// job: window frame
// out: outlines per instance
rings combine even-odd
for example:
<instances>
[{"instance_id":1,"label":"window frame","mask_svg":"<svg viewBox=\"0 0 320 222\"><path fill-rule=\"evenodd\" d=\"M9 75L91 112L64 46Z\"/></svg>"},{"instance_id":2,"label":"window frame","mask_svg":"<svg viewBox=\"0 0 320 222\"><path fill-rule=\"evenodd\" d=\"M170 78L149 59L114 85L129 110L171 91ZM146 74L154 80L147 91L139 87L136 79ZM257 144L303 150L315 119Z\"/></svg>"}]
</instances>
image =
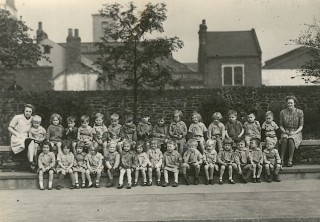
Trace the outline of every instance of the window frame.
<instances>
[{"instance_id":1,"label":"window frame","mask_svg":"<svg viewBox=\"0 0 320 222\"><path fill-rule=\"evenodd\" d=\"M222 74L222 86L244 86L245 84L245 65L243 64L224 64L220 67L222 68L221 76ZM227 67L231 67L232 69L232 85L225 85L224 82L224 68L226 68ZM243 72L242 75L242 85L235 85L235 75L234 77L235 72L234 71L235 67L242 67Z\"/></svg>"}]
</instances>

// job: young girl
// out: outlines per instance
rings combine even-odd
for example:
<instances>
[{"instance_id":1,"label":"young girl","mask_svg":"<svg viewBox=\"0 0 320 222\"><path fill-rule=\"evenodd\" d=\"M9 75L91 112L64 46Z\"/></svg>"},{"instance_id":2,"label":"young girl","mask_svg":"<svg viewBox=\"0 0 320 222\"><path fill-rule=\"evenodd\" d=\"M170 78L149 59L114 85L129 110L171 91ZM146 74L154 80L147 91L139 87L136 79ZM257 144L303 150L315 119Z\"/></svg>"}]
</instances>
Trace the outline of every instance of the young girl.
<instances>
[{"instance_id":1,"label":"young girl","mask_svg":"<svg viewBox=\"0 0 320 222\"><path fill-rule=\"evenodd\" d=\"M153 170L155 170L157 175L157 185L160 186L161 186L161 169L163 162L163 155L160 149L159 148L158 139L154 138L152 140L151 138L150 144L151 150L150 148L147 152L147 155L150 161L148 169L148 177L149 179L148 186L151 186L152 184L152 174Z\"/></svg>"},{"instance_id":2,"label":"young girl","mask_svg":"<svg viewBox=\"0 0 320 222\"><path fill-rule=\"evenodd\" d=\"M244 131L243 124L239 121L237 119L237 112L233 110L229 110L228 113L228 121L225 126L226 133L226 137L229 138L231 138L234 142L238 142L241 140L244 133Z\"/></svg>"},{"instance_id":3,"label":"young girl","mask_svg":"<svg viewBox=\"0 0 320 222\"><path fill-rule=\"evenodd\" d=\"M269 140L273 141L277 146L277 137L276 132L279 128L279 126L272 120L274 120L274 116L272 112L271 111L267 111L265 115L265 121L262 125L263 135L265 139L265 141Z\"/></svg>"},{"instance_id":4,"label":"young girl","mask_svg":"<svg viewBox=\"0 0 320 222\"><path fill-rule=\"evenodd\" d=\"M164 154L164 180L165 180L162 186L165 187L167 187L169 183L168 172L173 172L174 174L174 182L172 185L173 187L177 187L179 185L178 181L179 169L182 163L182 158L180 154L176 149L177 148L177 144L172 140L168 140L167 144L167 150Z\"/></svg>"},{"instance_id":5,"label":"young girl","mask_svg":"<svg viewBox=\"0 0 320 222\"><path fill-rule=\"evenodd\" d=\"M75 122L76 118L74 116L70 116L67 118L67 122L68 126L64 131L63 140L67 142L72 144L72 150L75 155L76 153L77 139L78 129L79 128L75 127Z\"/></svg>"},{"instance_id":6,"label":"young girl","mask_svg":"<svg viewBox=\"0 0 320 222\"><path fill-rule=\"evenodd\" d=\"M274 175L273 180L277 182L281 182L280 178L279 177L279 172L281 165L281 161L280 156L277 149L275 149L275 144L273 140L267 140L266 143L266 148L263 153L264 164L267 176L267 182L271 183L270 182L272 181L271 172L274 172Z\"/></svg>"},{"instance_id":7,"label":"young girl","mask_svg":"<svg viewBox=\"0 0 320 222\"><path fill-rule=\"evenodd\" d=\"M223 176L226 168L228 168L229 178L229 183L231 184L235 184L234 180L233 179L233 168L236 168L234 161L234 153L232 149L233 141L232 139L228 138L226 138L223 143L224 149L218 153L218 163L220 166L219 180L219 184L223 184Z\"/></svg>"},{"instance_id":8,"label":"young girl","mask_svg":"<svg viewBox=\"0 0 320 222\"><path fill-rule=\"evenodd\" d=\"M29 134L29 140L31 140L31 142L29 144L29 148L28 157L31 163L31 169L34 170L35 170L34 166L35 167L37 159L37 153L38 149L41 145L45 138L46 134L46 130L40 125L41 123L41 117L37 115L34 115L32 119L32 126L28 134Z\"/></svg>"},{"instance_id":9,"label":"young girl","mask_svg":"<svg viewBox=\"0 0 320 222\"><path fill-rule=\"evenodd\" d=\"M119 124L119 115L115 113L111 115L111 124L108 128L108 140L117 143L117 147L120 154L122 151L122 135L123 137L122 129L122 125Z\"/></svg>"},{"instance_id":10,"label":"young girl","mask_svg":"<svg viewBox=\"0 0 320 222\"><path fill-rule=\"evenodd\" d=\"M87 165L85 159L87 154L84 152L83 151L83 146L78 145L76 149L75 160L73 170L75 178L75 188L78 189L80 188L78 180L78 173L80 173L81 174L82 184L81 188L85 188L86 186L86 182L85 178L86 176L85 171L86 173Z\"/></svg>"},{"instance_id":11,"label":"young girl","mask_svg":"<svg viewBox=\"0 0 320 222\"><path fill-rule=\"evenodd\" d=\"M53 175L55 171L54 167L56 162L54 153L51 152L51 147L52 149L50 142L46 141L42 144L42 152L39 156L38 161L38 166L39 180L40 190L44 190L43 181L43 175L46 173L50 174L49 175L49 179L48 190L52 190L53 176Z\"/></svg>"},{"instance_id":12,"label":"young girl","mask_svg":"<svg viewBox=\"0 0 320 222\"><path fill-rule=\"evenodd\" d=\"M263 156L262 152L260 148L260 140L257 138L252 138L250 141L250 158L253 169L253 183L261 183L261 178L260 178L262 170L263 160Z\"/></svg>"},{"instance_id":13,"label":"young girl","mask_svg":"<svg viewBox=\"0 0 320 222\"><path fill-rule=\"evenodd\" d=\"M255 111L250 111L248 115L247 116L247 120L244 124L244 133L246 145L248 148L251 139L254 138L262 139L261 138L261 129L260 124L259 122L255 120L256 116Z\"/></svg>"},{"instance_id":14,"label":"young girl","mask_svg":"<svg viewBox=\"0 0 320 222\"><path fill-rule=\"evenodd\" d=\"M204 137L206 137L207 131L208 131L206 127L202 122L202 119L200 114L196 112L194 112L192 116L192 123L189 127L189 128L188 132L191 133L193 139L197 141L198 142L201 154L203 154L204 150L204 144L205 140Z\"/></svg>"},{"instance_id":15,"label":"young girl","mask_svg":"<svg viewBox=\"0 0 320 222\"><path fill-rule=\"evenodd\" d=\"M116 169L118 169L120 162L120 154L116 151L117 143L113 142L110 142L108 151L105 157L104 157L108 175L110 180L109 183L106 184L106 187L112 187L114 186L114 182L113 177Z\"/></svg>"},{"instance_id":16,"label":"young girl","mask_svg":"<svg viewBox=\"0 0 320 222\"><path fill-rule=\"evenodd\" d=\"M135 152L131 150L131 145L132 145L130 140L124 140L123 143L123 151L121 155L120 166L120 172L118 189L122 189L123 187L123 179L125 174L127 174L127 189L131 189L132 183L132 179L131 174L134 169L135 169L136 165Z\"/></svg>"},{"instance_id":17,"label":"young girl","mask_svg":"<svg viewBox=\"0 0 320 222\"><path fill-rule=\"evenodd\" d=\"M215 112L214 114L213 112L212 118L213 122L209 125L208 130L208 139L211 139L216 141L216 151L218 152L222 150L222 142L225 138L225 128L224 124L219 121L222 119L222 116L220 112Z\"/></svg>"},{"instance_id":18,"label":"young girl","mask_svg":"<svg viewBox=\"0 0 320 222\"><path fill-rule=\"evenodd\" d=\"M50 120L51 125L48 127L46 135L46 139L50 142L53 148L54 151L55 149L54 150L55 145L57 147L58 153L61 153L62 152L61 148L62 142L63 133L64 129L62 125L61 126L62 121L62 117L59 114L55 113L51 115Z\"/></svg>"},{"instance_id":19,"label":"young girl","mask_svg":"<svg viewBox=\"0 0 320 222\"><path fill-rule=\"evenodd\" d=\"M100 188L99 182L101 177L101 174L104 168L103 165L103 157L101 153L97 152L97 149L91 144L89 149L89 153L86 155L85 160L87 164L87 168L86 172L87 178L89 182L88 184L88 188L91 188L93 185L91 177L91 175L95 176L95 186L96 188Z\"/></svg>"},{"instance_id":20,"label":"young girl","mask_svg":"<svg viewBox=\"0 0 320 222\"><path fill-rule=\"evenodd\" d=\"M104 115L100 113L96 113L95 116L95 123L93 127L93 146L97 148L100 152L102 151L103 155L106 155L107 153L107 138L108 128L105 126L104 121Z\"/></svg>"},{"instance_id":21,"label":"young girl","mask_svg":"<svg viewBox=\"0 0 320 222\"><path fill-rule=\"evenodd\" d=\"M72 168L75 160L72 152L70 152L70 148L71 144L63 143L61 144L62 152L60 153L58 153L57 158L58 165L57 170L59 177L58 185L57 185L56 189L59 190L63 188L62 184L64 177L67 173L69 173L71 180L72 184L70 187L70 189L74 189L75 187L75 180Z\"/></svg>"},{"instance_id":22,"label":"young girl","mask_svg":"<svg viewBox=\"0 0 320 222\"><path fill-rule=\"evenodd\" d=\"M175 110L174 113L174 121L170 124L169 129L169 134L171 138L171 139L175 141L178 147L178 151L182 157L184 149L186 143L186 139L187 131L188 130L186 125L181 119L183 115L182 111L178 110Z\"/></svg>"},{"instance_id":23,"label":"young girl","mask_svg":"<svg viewBox=\"0 0 320 222\"><path fill-rule=\"evenodd\" d=\"M165 119L163 116L159 118L158 123L154 126L152 136L153 134L153 137L157 138L160 144L159 144L161 148L162 153L163 152L167 151L165 149L165 144L166 142L169 138L168 126L165 123Z\"/></svg>"},{"instance_id":24,"label":"young girl","mask_svg":"<svg viewBox=\"0 0 320 222\"><path fill-rule=\"evenodd\" d=\"M84 151L88 153L89 149L89 148L91 145L93 137L93 131L91 127L90 128L89 123L90 119L89 116L85 115L84 115L80 117L81 125L78 129L78 145L82 146L84 147Z\"/></svg>"},{"instance_id":25,"label":"young girl","mask_svg":"<svg viewBox=\"0 0 320 222\"><path fill-rule=\"evenodd\" d=\"M149 160L147 155L144 150L145 150L144 145L145 147L145 143L142 141L138 141L136 147L136 160L135 177L135 181L133 184L133 186L137 186L138 178L139 178L139 174L141 171L143 182L142 186L146 186L147 184L146 175L147 167L149 163Z\"/></svg>"},{"instance_id":26,"label":"young girl","mask_svg":"<svg viewBox=\"0 0 320 222\"><path fill-rule=\"evenodd\" d=\"M142 113L142 118L137 127L137 132L138 140L143 141L144 141L146 145L145 144L146 151L148 150L150 146L149 142L152 135L152 130L153 128L150 122L149 121L150 117L148 114L144 113L143 115Z\"/></svg>"},{"instance_id":27,"label":"young girl","mask_svg":"<svg viewBox=\"0 0 320 222\"><path fill-rule=\"evenodd\" d=\"M206 177L206 179L205 184L207 185L210 183L212 186L214 183L213 176L215 168L216 168L217 157L217 153L215 149L216 143L216 141L211 139L208 139L206 142L206 150L205 150L203 155L204 169Z\"/></svg>"}]
</instances>

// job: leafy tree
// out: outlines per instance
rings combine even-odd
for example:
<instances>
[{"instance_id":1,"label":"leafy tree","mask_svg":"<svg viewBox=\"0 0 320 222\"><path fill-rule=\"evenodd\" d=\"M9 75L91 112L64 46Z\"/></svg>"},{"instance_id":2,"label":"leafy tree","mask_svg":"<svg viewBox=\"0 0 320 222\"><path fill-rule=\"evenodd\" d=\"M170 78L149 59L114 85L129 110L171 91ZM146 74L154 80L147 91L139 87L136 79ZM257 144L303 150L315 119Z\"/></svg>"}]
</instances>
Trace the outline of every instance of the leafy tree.
<instances>
[{"instance_id":1,"label":"leafy tree","mask_svg":"<svg viewBox=\"0 0 320 222\"><path fill-rule=\"evenodd\" d=\"M319 83L320 81L320 20L314 19L313 24L306 24L306 30L300 33L299 37L296 39L290 41L292 41L297 44L311 49L309 52L312 58L313 59L307 62L301 67L302 69L302 75L303 79L307 82L314 83Z\"/></svg>"},{"instance_id":2,"label":"leafy tree","mask_svg":"<svg viewBox=\"0 0 320 222\"><path fill-rule=\"evenodd\" d=\"M3 84L5 74L6 75L12 75L7 71L17 67L36 66L37 62L40 58L46 58L43 54L40 48L35 39L30 37L28 33L31 29L21 20L17 20L16 18L12 17L8 11L0 9L0 71L0 83Z\"/></svg>"},{"instance_id":3,"label":"leafy tree","mask_svg":"<svg viewBox=\"0 0 320 222\"><path fill-rule=\"evenodd\" d=\"M165 3L157 4L148 3L145 7L143 11L137 12L137 8L131 1L127 6L123 6L117 3L111 4L105 4L100 13L101 17L111 18L112 22L104 30L104 36L100 39L102 40L98 45L100 56L95 63L104 71L97 80L102 83L109 81L124 85L129 88L133 89L134 97L134 113L135 119L137 114L137 103L138 91L144 88L163 89L168 84L176 84L172 77L173 69L167 65L167 60L172 56L172 52L177 50L183 47L183 42L177 37L168 38L164 37L150 38L151 34L160 33L164 33L163 23L167 18L166 13L167 11Z\"/></svg>"}]
</instances>

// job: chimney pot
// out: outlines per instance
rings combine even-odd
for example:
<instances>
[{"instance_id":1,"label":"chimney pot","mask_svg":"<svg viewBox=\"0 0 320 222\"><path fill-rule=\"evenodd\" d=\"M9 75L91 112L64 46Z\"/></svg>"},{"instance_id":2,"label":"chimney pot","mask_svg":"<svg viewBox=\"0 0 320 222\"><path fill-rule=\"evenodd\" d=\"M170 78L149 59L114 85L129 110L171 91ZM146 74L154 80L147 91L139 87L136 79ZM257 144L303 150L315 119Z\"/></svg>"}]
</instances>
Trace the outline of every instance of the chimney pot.
<instances>
[{"instance_id":1,"label":"chimney pot","mask_svg":"<svg viewBox=\"0 0 320 222\"><path fill-rule=\"evenodd\" d=\"M79 29L75 29L74 32L75 30L75 37L79 37Z\"/></svg>"},{"instance_id":2,"label":"chimney pot","mask_svg":"<svg viewBox=\"0 0 320 222\"><path fill-rule=\"evenodd\" d=\"M206 20L204 18L202 21L203 26L204 25L206 24Z\"/></svg>"},{"instance_id":3,"label":"chimney pot","mask_svg":"<svg viewBox=\"0 0 320 222\"><path fill-rule=\"evenodd\" d=\"M39 22L38 24L38 28L39 30L42 29L42 22Z\"/></svg>"}]
</instances>

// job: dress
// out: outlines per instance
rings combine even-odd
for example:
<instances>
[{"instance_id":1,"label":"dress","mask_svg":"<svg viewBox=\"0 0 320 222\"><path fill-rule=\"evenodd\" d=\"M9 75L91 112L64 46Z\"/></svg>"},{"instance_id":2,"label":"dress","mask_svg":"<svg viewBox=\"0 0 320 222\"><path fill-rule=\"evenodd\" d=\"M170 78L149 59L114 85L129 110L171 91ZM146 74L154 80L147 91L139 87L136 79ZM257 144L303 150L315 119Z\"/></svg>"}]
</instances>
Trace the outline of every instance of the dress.
<instances>
[{"instance_id":1,"label":"dress","mask_svg":"<svg viewBox=\"0 0 320 222\"><path fill-rule=\"evenodd\" d=\"M15 154L22 152L25 148L25 140L28 136L28 132L30 131L31 127L32 116L30 119L26 119L24 115L25 114L21 114L13 117L13 118L9 124L10 128L11 127L21 135L21 139L19 136L19 138L14 135L11 135L10 145L12 150L14 153Z\"/></svg>"},{"instance_id":2,"label":"dress","mask_svg":"<svg viewBox=\"0 0 320 222\"><path fill-rule=\"evenodd\" d=\"M179 152L175 150L171 152L167 151L164 154L164 169L175 173L179 173L179 168L182 162L182 158Z\"/></svg>"},{"instance_id":3,"label":"dress","mask_svg":"<svg viewBox=\"0 0 320 222\"><path fill-rule=\"evenodd\" d=\"M46 154L42 152L39 156L38 159L38 165L39 167L38 172L39 172L41 168L45 168L49 167L51 169L55 171L54 166L55 168L56 160L55 156L53 152L49 152ZM48 169L46 172L49 171Z\"/></svg>"},{"instance_id":4,"label":"dress","mask_svg":"<svg viewBox=\"0 0 320 222\"><path fill-rule=\"evenodd\" d=\"M113 153L109 152L108 151L107 156L105 156L105 161L110 163L110 164L112 167L115 166L115 168L118 168L120 163L120 154L116 151L112 152Z\"/></svg>"},{"instance_id":5,"label":"dress","mask_svg":"<svg viewBox=\"0 0 320 222\"><path fill-rule=\"evenodd\" d=\"M150 149L147 151L147 155L149 159L149 160L152 165L153 166L157 165L159 162L159 161L163 160L163 155L160 149Z\"/></svg>"},{"instance_id":6,"label":"dress","mask_svg":"<svg viewBox=\"0 0 320 222\"><path fill-rule=\"evenodd\" d=\"M103 157L101 153L98 152L94 155L93 155L90 153L88 153L85 158L85 159L92 169L93 170L98 171L96 170L100 170L102 171L104 167L102 163ZM100 161L101 161L101 165L99 166Z\"/></svg>"},{"instance_id":7,"label":"dress","mask_svg":"<svg viewBox=\"0 0 320 222\"><path fill-rule=\"evenodd\" d=\"M299 127L304 125L304 114L302 110L295 108L291 110L287 108L287 109L282 110L280 113L280 121L279 125L283 127L285 130L289 130L290 132L295 131L299 128ZM298 148L302 140L302 134L300 131L300 133L292 135L287 136L287 135L282 133L281 138L290 138L294 140L295 146L297 148Z\"/></svg>"},{"instance_id":8,"label":"dress","mask_svg":"<svg viewBox=\"0 0 320 222\"><path fill-rule=\"evenodd\" d=\"M75 156L75 161L74 166L73 168L74 172L81 172L81 170L86 169L87 169L87 165L85 159L85 158L87 154L84 152L80 153L76 153Z\"/></svg>"},{"instance_id":9,"label":"dress","mask_svg":"<svg viewBox=\"0 0 320 222\"><path fill-rule=\"evenodd\" d=\"M74 164L74 160L75 161L73 153L69 152L66 156L63 152L59 153L58 153L57 157L57 161L58 163L61 162L64 167L68 167L71 165L69 164ZM65 170L58 164L57 168L57 173L59 173Z\"/></svg>"},{"instance_id":10,"label":"dress","mask_svg":"<svg viewBox=\"0 0 320 222\"><path fill-rule=\"evenodd\" d=\"M63 125L55 125L51 124L48 128L47 130L46 139L50 141L51 142L61 142L62 140L64 129L62 126Z\"/></svg>"},{"instance_id":11,"label":"dress","mask_svg":"<svg viewBox=\"0 0 320 222\"><path fill-rule=\"evenodd\" d=\"M137 168L138 166L140 170L147 170L147 167L149 163L149 159L146 153L144 152L140 152L142 153L136 153L136 158Z\"/></svg>"}]
</instances>

